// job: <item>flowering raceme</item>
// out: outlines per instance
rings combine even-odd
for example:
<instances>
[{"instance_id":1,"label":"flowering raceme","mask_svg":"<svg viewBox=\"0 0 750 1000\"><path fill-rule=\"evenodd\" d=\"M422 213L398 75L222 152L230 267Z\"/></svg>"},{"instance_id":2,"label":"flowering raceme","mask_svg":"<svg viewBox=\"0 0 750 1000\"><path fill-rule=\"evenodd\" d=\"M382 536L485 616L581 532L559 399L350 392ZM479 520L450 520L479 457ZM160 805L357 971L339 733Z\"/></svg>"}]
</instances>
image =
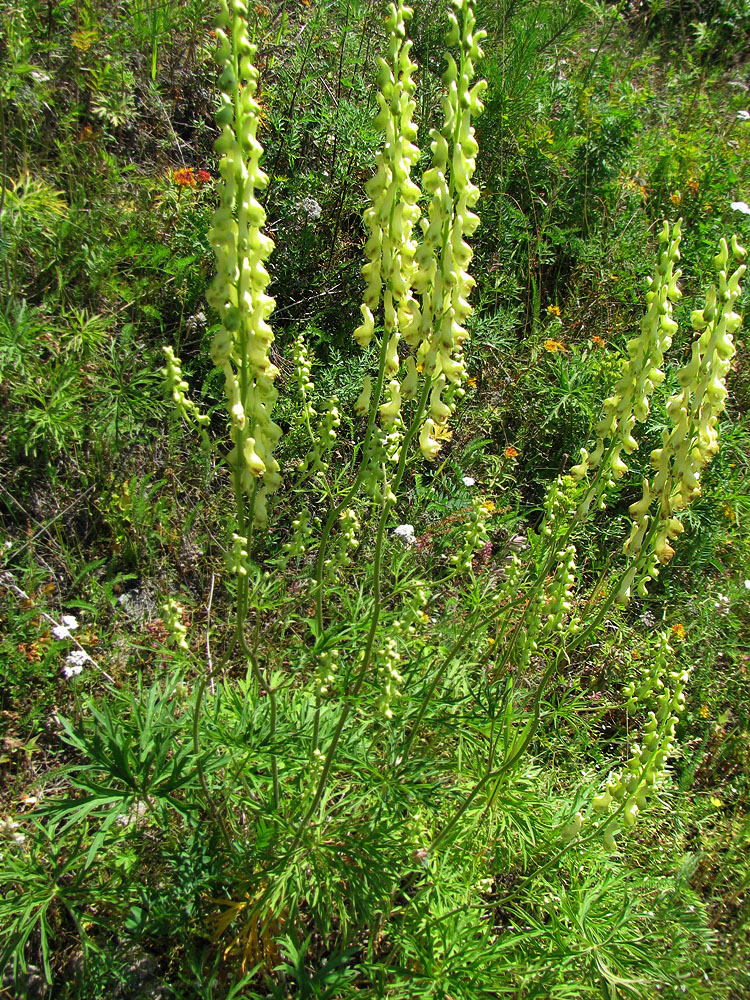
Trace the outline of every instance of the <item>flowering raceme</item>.
<instances>
[{"instance_id":1,"label":"flowering raceme","mask_svg":"<svg viewBox=\"0 0 750 1000\"><path fill-rule=\"evenodd\" d=\"M465 239L474 232L480 221L472 211L480 195L472 181L477 147L471 120L480 110L484 81L470 85L484 32L478 30L469 0L453 0L447 46L460 46L459 63L449 54L444 77L443 128L431 130L432 163L422 178L422 186L431 199L425 219L416 203L421 193L409 174L420 153L414 142L418 131L412 120L415 107L413 75L416 65L410 60L411 41L404 41L405 23L413 14L401 1L391 5L388 21L392 33L388 60L380 60L377 126L385 133L384 149L376 158L376 175L366 186L371 203L363 216L370 235L365 248L368 262L362 269L367 285L361 310L363 322L353 335L362 348L368 346L374 334L376 306L383 300L385 369L388 399L378 407L383 428L391 428L398 419L403 401L419 397L419 445L425 458L435 459L441 447L436 430L445 426L453 407L450 400L466 377L462 349L468 335L463 324L472 310L467 300L475 283L467 271L473 254ZM401 339L414 350L403 362L405 373L400 382L399 343ZM368 382L356 408L362 412L371 392ZM418 246L413 234L418 221L423 240Z\"/></svg>"},{"instance_id":2,"label":"flowering raceme","mask_svg":"<svg viewBox=\"0 0 750 1000\"><path fill-rule=\"evenodd\" d=\"M281 478L273 450L281 435L281 429L270 417L278 393L273 384L279 370L270 362L269 351L274 338L268 320L275 302L265 291L270 279L264 265L273 249L273 241L262 233L266 215L256 196L269 182L259 165L262 149L256 138L260 108L254 97L257 87L257 72L252 61L257 51L248 38L245 19L246 5L240 0L233 0L231 15L226 0L222 0L216 33L219 45L216 57L220 67L221 106L215 119L223 132L214 145L220 156L219 208L215 212L208 237L217 259L217 274L206 298L219 314L222 323L211 344L211 359L224 373L233 448L229 457L235 480L235 490L243 492L252 506L252 517L257 524L266 522L266 496L280 488Z\"/></svg>"}]
</instances>

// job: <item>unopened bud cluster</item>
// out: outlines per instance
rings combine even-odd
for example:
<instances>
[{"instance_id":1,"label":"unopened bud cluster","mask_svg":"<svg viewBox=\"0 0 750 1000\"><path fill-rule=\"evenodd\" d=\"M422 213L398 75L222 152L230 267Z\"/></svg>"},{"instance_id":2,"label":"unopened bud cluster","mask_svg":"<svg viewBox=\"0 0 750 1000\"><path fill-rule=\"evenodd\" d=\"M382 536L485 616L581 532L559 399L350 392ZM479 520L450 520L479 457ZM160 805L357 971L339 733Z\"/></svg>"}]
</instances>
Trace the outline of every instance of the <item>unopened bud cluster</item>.
<instances>
[{"instance_id":1,"label":"unopened bud cluster","mask_svg":"<svg viewBox=\"0 0 750 1000\"><path fill-rule=\"evenodd\" d=\"M314 682L315 692L317 697L322 697L328 694L335 682L337 667L340 656L339 650L334 648L321 652L317 658L314 676Z\"/></svg>"},{"instance_id":2,"label":"unopened bud cluster","mask_svg":"<svg viewBox=\"0 0 750 1000\"><path fill-rule=\"evenodd\" d=\"M469 520L462 527L462 543L458 551L451 556L450 561L459 572L466 572L471 569L474 557L489 539L486 524L486 520L490 510L483 499L477 497L473 503Z\"/></svg>"},{"instance_id":3,"label":"unopened bud cluster","mask_svg":"<svg viewBox=\"0 0 750 1000\"><path fill-rule=\"evenodd\" d=\"M167 392L172 400L179 415L185 419L196 424L200 429L203 449L209 449L209 440L206 428L209 424L209 417L201 412L195 403L188 398L189 385L183 376L180 359L176 356L171 346L163 346L162 350L165 357L165 368L161 370L165 378Z\"/></svg>"},{"instance_id":4,"label":"unopened bud cluster","mask_svg":"<svg viewBox=\"0 0 750 1000\"><path fill-rule=\"evenodd\" d=\"M403 683L403 678L399 671L399 666L401 658L396 641L392 638L388 638L376 654L377 670L377 682L380 692L377 699L377 706L382 715L389 720L393 718L392 704L400 695L400 688Z\"/></svg>"},{"instance_id":5,"label":"unopened bud cluster","mask_svg":"<svg viewBox=\"0 0 750 1000\"><path fill-rule=\"evenodd\" d=\"M313 534L310 512L307 508L302 508L292 522L293 533L291 539L282 546L282 556L279 561L281 566L286 566L293 559L299 559L303 557L309 547Z\"/></svg>"},{"instance_id":6,"label":"unopened bud cluster","mask_svg":"<svg viewBox=\"0 0 750 1000\"><path fill-rule=\"evenodd\" d=\"M227 560L229 571L235 575L244 577L248 575L249 562L248 539L244 536L232 533L232 548Z\"/></svg>"},{"instance_id":7,"label":"unopened bud cluster","mask_svg":"<svg viewBox=\"0 0 750 1000\"><path fill-rule=\"evenodd\" d=\"M719 450L717 423L725 407L727 392L725 383L735 351L733 336L741 327L742 317L733 310L741 294L740 281L746 270L744 248L740 247L735 236L731 244L731 255L725 239L720 240L720 253L714 258L718 284L709 288L704 309L692 312L692 325L699 335L693 343L690 361L677 374L681 389L667 403L667 412L673 427L662 432L662 447L651 452L651 465L657 471L649 491L659 502L659 529L655 543L655 551L660 562L668 562L674 553L669 543L683 528L672 516L684 509L700 492L700 480L703 469ZM740 264L730 274L732 260Z\"/></svg>"},{"instance_id":8,"label":"unopened bud cluster","mask_svg":"<svg viewBox=\"0 0 750 1000\"><path fill-rule=\"evenodd\" d=\"M654 480L642 479L642 498L628 508L634 524L623 549L633 560L621 583L618 599L625 604L636 581L639 596L645 595L648 581L659 576L659 567L672 559L675 551L671 544L684 529L676 515L683 511L700 492L702 471L719 450L717 423L724 409L727 393L725 382L735 352L733 337L741 325L741 316L733 310L741 292L740 281L747 267L742 263L729 275L728 266L733 257L737 263L745 258L745 251L733 237L731 255L725 239L721 240L719 253L714 260L719 284L709 288L704 309L692 312L692 326L699 334L691 346L691 360L676 373L680 389L666 404L671 426L662 431L662 446L652 451L650 461L655 473ZM643 546L649 532L654 536L649 549ZM656 505L654 516L649 512Z\"/></svg>"},{"instance_id":9,"label":"unopened bud cluster","mask_svg":"<svg viewBox=\"0 0 750 1000\"><path fill-rule=\"evenodd\" d=\"M170 641L180 649L188 652L189 648L187 641L187 629L182 620L182 608L173 598L169 598L163 606L162 610L163 622L169 633Z\"/></svg>"},{"instance_id":10,"label":"unopened bud cluster","mask_svg":"<svg viewBox=\"0 0 750 1000\"><path fill-rule=\"evenodd\" d=\"M629 684L623 690L630 713L640 707L647 709L647 719L640 731L640 743L632 744L629 758L624 768L611 773L602 792L592 800L594 812L603 817L615 812L625 828L632 828L664 773L667 760L674 746L673 741L680 714L684 711L685 703L684 689L688 679L687 671L669 668L671 650L665 633L659 639L652 666L647 671L640 683ZM604 832L604 845L609 850L615 850L617 828L615 820L607 823Z\"/></svg>"},{"instance_id":11,"label":"unopened bud cluster","mask_svg":"<svg viewBox=\"0 0 750 1000\"><path fill-rule=\"evenodd\" d=\"M561 549L556 553L557 567L556 574L549 588L542 611L544 622L544 634L562 633L564 629L564 621L571 611L573 590L576 578L575 573L575 564L576 550L574 545L570 544L565 549Z\"/></svg>"},{"instance_id":12,"label":"unopened bud cluster","mask_svg":"<svg viewBox=\"0 0 750 1000\"><path fill-rule=\"evenodd\" d=\"M595 450L590 454L582 448L581 462L569 471L574 480L581 480L589 470L597 469L607 452L610 471L616 478L621 478L628 469L621 456L622 451L629 456L639 448L633 434L636 422L643 423L649 414L651 392L666 378L660 366L678 328L672 316L673 306L681 296L677 283L682 272L674 268L680 257L681 221L676 222L670 233L669 223L665 221L658 242L663 246L646 298L648 309L641 322L640 335L627 343L628 360L623 362L621 376L611 397L605 400L602 415L596 427L597 440Z\"/></svg>"}]
</instances>

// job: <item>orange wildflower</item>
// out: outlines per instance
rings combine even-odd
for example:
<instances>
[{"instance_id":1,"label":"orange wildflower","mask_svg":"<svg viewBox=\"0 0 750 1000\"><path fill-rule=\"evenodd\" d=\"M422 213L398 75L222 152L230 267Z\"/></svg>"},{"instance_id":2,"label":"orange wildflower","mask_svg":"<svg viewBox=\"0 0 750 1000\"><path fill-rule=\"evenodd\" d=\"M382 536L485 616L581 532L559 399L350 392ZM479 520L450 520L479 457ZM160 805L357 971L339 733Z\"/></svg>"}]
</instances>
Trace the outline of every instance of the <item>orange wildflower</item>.
<instances>
[{"instance_id":1,"label":"orange wildflower","mask_svg":"<svg viewBox=\"0 0 750 1000\"><path fill-rule=\"evenodd\" d=\"M195 175L192 167L182 168L173 171L172 176L173 182L180 187L195 187L197 183Z\"/></svg>"},{"instance_id":2,"label":"orange wildflower","mask_svg":"<svg viewBox=\"0 0 750 1000\"><path fill-rule=\"evenodd\" d=\"M504 450L504 456L508 459L514 459L519 456L519 451L515 447L511 446L507 446Z\"/></svg>"},{"instance_id":3,"label":"orange wildflower","mask_svg":"<svg viewBox=\"0 0 750 1000\"><path fill-rule=\"evenodd\" d=\"M686 632L685 627L682 623L677 623L671 627L671 632L676 638L680 640L684 640Z\"/></svg>"},{"instance_id":4,"label":"orange wildflower","mask_svg":"<svg viewBox=\"0 0 750 1000\"><path fill-rule=\"evenodd\" d=\"M605 339L597 335L592 337L592 342L594 346L599 347L603 347L606 343Z\"/></svg>"},{"instance_id":5,"label":"orange wildflower","mask_svg":"<svg viewBox=\"0 0 750 1000\"><path fill-rule=\"evenodd\" d=\"M544 350L550 353L567 353L568 349L564 344L559 341L552 339L546 339L543 344Z\"/></svg>"}]
</instances>

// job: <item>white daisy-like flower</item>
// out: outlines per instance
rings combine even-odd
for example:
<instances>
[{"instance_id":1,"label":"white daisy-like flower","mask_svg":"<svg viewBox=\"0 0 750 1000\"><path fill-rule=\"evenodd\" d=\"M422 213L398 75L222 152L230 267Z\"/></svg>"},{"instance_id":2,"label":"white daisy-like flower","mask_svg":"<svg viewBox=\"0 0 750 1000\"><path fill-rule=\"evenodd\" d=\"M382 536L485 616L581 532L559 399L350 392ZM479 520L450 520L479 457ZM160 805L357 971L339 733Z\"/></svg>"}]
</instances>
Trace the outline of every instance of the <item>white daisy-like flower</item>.
<instances>
[{"instance_id":1,"label":"white daisy-like flower","mask_svg":"<svg viewBox=\"0 0 750 1000\"><path fill-rule=\"evenodd\" d=\"M52 633L55 638L59 640L63 640L71 638L71 632L69 628L64 625L61 624L53 626Z\"/></svg>"},{"instance_id":2,"label":"white daisy-like flower","mask_svg":"<svg viewBox=\"0 0 750 1000\"><path fill-rule=\"evenodd\" d=\"M462 479L463 484L467 487L471 487L476 484L476 480L472 477L468 476L464 476Z\"/></svg>"},{"instance_id":3,"label":"white daisy-like flower","mask_svg":"<svg viewBox=\"0 0 750 1000\"><path fill-rule=\"evenodd\" d=\"M76 618L72 615L63 615L61 619L62 624L67 628L72 631L79 627L79 624Z\"/></svg>"},{"instance_id":4,"label":"white daisy-like flower","mask_svg":"<svg viewBox=\"0 0 750 1000\"><path fill-rule=\"evenodd\" d=\"M744 584L745 589L750 590L750 579L745 579Z\"/></svg>"},{"instance_id":5,"label":"white daisy-like flower","mask_svg":"<svg viewBox=\"0 0 750 1000\"><path fill-rule=\"evenodd\" d=\"M741 212L743 214L750 215L750 207L746 202L740 201L730 203L731 209L735 211Z\"/></svg>"}]
</instances>

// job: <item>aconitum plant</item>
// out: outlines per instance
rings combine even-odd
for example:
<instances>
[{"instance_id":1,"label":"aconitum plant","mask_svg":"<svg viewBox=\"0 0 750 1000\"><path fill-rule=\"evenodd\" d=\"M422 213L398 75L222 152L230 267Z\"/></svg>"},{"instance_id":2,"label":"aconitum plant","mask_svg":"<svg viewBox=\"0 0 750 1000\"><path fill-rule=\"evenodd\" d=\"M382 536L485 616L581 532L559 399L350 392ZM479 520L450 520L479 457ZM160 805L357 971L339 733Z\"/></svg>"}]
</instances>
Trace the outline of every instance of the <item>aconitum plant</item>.
<instances>
[{"instance_id":1,"label":"aconitum plant","mask_svg":"<svg viewBox=\"0 0 750 1000\"><path fill-rule=\"evenodd\" d=\"M266 264L274 244L263 232L265 214L257 195L267 184L257 134L255 47L248 41L245 0L222 1L217 30L221 96L219 113L220 201L209 235L218 270L207 298L221 321L211 347L211 358L224 374L235 505L227 567L236 580L236 624L225 658L241 653L264 699L270 743L275 739L281 707L279 692L294 686L309 748L302 793L288 763L272 755L270 812L289 835L247 910L248 927L268 911L276 883L306 837L312 818L324 808L342 736L366 689L375 691L370 703L401 744L398 760L404 762L417 744L430 706L454 663L465 662L480 682L504 686L503 672L509 665L534 684L527 712L514 715L511 697L499 737L493 728L481 776L431 825L420 819L415 855L427 860L449 842L473 803L517 769L537 731L545 689L616 606L642 593L672 557L684 510L700 491L701 475L718 448L717 422L725 401L745 252L734 240L716 256L717 282L692 320L697 335L689 363L678 372L679 390L666 406L670 422L650 460L655 475L640 479L641 499L630 505L631 529L620 558L584 599L581 592L576 543L582 528L607 506L612 489L630 473L626 460L638 451L637 433L665 376L662 365L678 327L672 310L679 297L681 223L664 225L639 333L629 342L618 380L595 427L595 442L548 490L537 545L511 557L502 576L474 586L468 613L430 660L421 703L405 723L398 710L420 627L441 613L412 548L402 543L395 512L410 463L435 462L450 433L447 426L466 379L465 350L472 287L470 238L477 228L478 187L473 182L478 147L472 122L482 109L483 81L473 80L485 33L477 29L472 0L451 0L441 123L430 132L431 162L420 179L413 176L418 160L414 63L406 30L412 12L399 0L388 8L389 51L378 63L378 128L383 138L366 191L364 289L355 341L373 363L353 410L364 420L353 460L330 477L341 414L335 397L317 409L312 402L312 354L301 336L292 348L298 406L293 425L309 440L309 450L289 478L316 499L296 512L288 536L267 566L299 574L312 639L286 676L263 665L244 628L250 615L259 617L266 569L254 559L253 531L266 531L282 476L274 452L282 431L272 418L277 370L270 359L272 300ZM609 850L617 849L616 833L631 829L664 772L688 682L663 638L654 663L623 693L633 714L647 713L627 762L559 831L566 846L598 836ZM486 545L489 505L479 496L460 530L452 558L440 567L441 580L471 580L474 556ZM166 348L166 377L178 411L207 437L208 420L189 399L179 360ZM231 850L231 833L202 776L207 803ZM357 596L345 612L334 597L343 574ZM186 645L184 628L173 605L166 616L179 649ZM196 694L194 736L196 749L207 673ZM389 552L398 564L399 574L385 574ZM368 521L377 525L370 539L362 528Z\"/></svg>"}]
</instances>

